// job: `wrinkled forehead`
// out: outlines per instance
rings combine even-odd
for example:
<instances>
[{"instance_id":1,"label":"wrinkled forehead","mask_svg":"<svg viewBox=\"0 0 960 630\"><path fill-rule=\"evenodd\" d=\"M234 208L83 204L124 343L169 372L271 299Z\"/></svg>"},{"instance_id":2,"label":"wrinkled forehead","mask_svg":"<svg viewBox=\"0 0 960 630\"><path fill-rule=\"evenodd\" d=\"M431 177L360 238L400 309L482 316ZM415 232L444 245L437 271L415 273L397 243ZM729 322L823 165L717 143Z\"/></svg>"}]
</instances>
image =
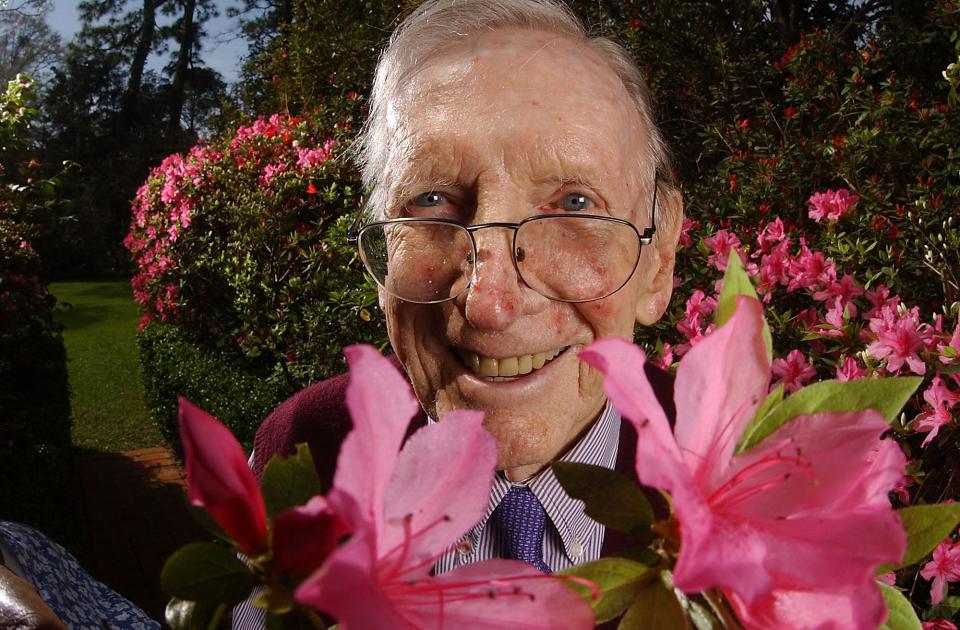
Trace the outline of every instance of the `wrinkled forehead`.
<instances>
[{"instance_id":1,"label":"wrinkled forehead","mask_svg":"<svg viewBox=\"0 0 960 630\"><path fill-rule=\"evenodd\" d=\"M552 145L559 150L573 146L609 160L638 163L647 140L638 111L618 76L592 49L568 38L540 31L505 29L477 35L430 58L408 75L390 103L387 113L393 152L406 160L428 145L442 146L454 138L469 147L470 133L474 143L499 143L500 148L513 148L517 142L525 142L530 150L548 151ZM489 121L489 127L479 130L464 121Z\"/></svg>"}]
</instances>

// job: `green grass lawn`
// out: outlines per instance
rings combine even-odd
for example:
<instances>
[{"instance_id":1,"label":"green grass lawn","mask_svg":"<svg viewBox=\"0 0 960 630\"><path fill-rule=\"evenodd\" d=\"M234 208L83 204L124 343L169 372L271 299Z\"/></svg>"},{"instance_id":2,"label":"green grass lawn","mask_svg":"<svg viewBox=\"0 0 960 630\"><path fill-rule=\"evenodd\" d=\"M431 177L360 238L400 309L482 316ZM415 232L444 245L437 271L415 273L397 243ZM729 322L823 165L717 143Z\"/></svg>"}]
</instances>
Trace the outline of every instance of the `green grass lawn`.
<instances>
[{"instance_id":1,"label":"green grass lawn","mask_svg":"<svg viewBox=\"0 0 960 630\"><path fill-rule=\"evenodd\" d=\"M163 445L163 439L150 420L143 396L143 388L136 342L136 328L139 318L139 312L128 281L99 281L52 283L51 290L58 300L58 320L62 325L68 359L67 370L72 393L73 442L76 447L107 452L122 451Z\"/></svg>"}]
</instances>

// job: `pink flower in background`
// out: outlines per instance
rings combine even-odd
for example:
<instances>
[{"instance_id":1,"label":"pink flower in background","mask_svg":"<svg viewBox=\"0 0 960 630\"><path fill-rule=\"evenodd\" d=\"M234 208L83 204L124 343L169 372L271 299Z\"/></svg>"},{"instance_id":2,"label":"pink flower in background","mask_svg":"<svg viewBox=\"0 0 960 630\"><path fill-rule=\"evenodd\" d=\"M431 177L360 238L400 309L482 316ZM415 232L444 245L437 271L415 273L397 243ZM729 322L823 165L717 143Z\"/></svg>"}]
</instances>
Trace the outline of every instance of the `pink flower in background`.
<instances>
[{"instance_id":1,"label":"pink flower in background","mask_svg":"<svg viewBox=\"0 0 960 630\"><path fill-rule=\"evenodd\" d=\"M721 271L725 271L730 252L734 250L739 250L741 244L739 239L734 233L721 229L716 232L713 236L705 238L703 243L709 248L708 264Z\"/></svg>"},{"instance_id":2,"label":"pink flower in background","mask_svg":"<svg viewBox=\"0 0 960 630\"><path fill-rule=\"evenodd\" d=\"M859 197L846 189L835 190L830 189L825 192L814 193L808 200L809 208L809 217L818 222L825 220L836 221L851 210L859 202Z\"/></svg>"},{"instance_id":3,"label":"pink flower in background","mask_svg":"<svg viewBox=\"0 0 960 630\"><path fill-rule=\"evenodd\" d=\"M949 389L939 375L936 375L929 386L922 395L928 406L918 417L913 426L914 430L923 433L929 433L921 445L925 446L937 436L939 431L942 426L952 421L952 415L950 411L960 399L960 394Z\"/></svg>"},{"instance_id":4,"label":"pink flower in background","mask_svg":"<svg viewBox=\"0 0 960 630\"><path fill-rule=\"evenodd\" d=\"M823 287L831 284L837 280L836 265L832 259L827 259L822 252L812 250L807 247L803 238L800 238L801 250L799 255L790 262L790 273L792 277L787 287L788 292L801 288L813 290L818 290Z\"/></svg>"},{"instance_id":5,"label":"pink flower in background","mask_svg":"<svg viewBox=\"0 0 960 630\"><path fill-rule=\"evenodd\" d=\"M188 497L193 505L205 508L213 518L244 552L253 553L264 551L267 545L267 532L266 511L259 486L249 467L243 449L228 429L207 413L184 398L180 398L179 415L179 428L184 450Z\"/></svg>"},{"instance_id":6,"label":"pink flower in background","mask_svg":"<svg viewBox=\"0 0 960 630\"><path fill-rule=\"evenodd\" d=\"M919 354L932 340L932 333L928 324L920 324L919 319L919 311L917 307L900 314L890 307L884 307L881 311L880 316L869 321L869 328L876 336L876 340L868 345L867 352L876 359L886 360L886 372L897 373L905 363L913 373L924 376L927 366Z\"/></svg>"},{"instance_id":7,"label":"pink flower in background","mask_svg":"<svg viewBox=\"0 0 960 630\"><path fill-rule=\"evenodd\" d=\"M681 231L679 239L679 242L682 247L687 248L691 247L693 244L689 231L700 226L700 222L689 218L690 217L684 217L682 222Z\"/></svg>"},{"instance_id":8,"label":"pink flower in background","mask_svg":"<svg viewBox=\"0 0 960 630\"><path fill-rule=\"evenodd\" d=\"M900 302L899 296L891 294L888 288L882 284L878 284L875 289L866 291L865 296L871 304L873 308L863 316L867 319L880 317L884 307L889 307L894 310Z\"/></svg>"},{"instance_id":9,"label":"pink flower in background","mask_svg":"<svg viewBox=\"0 0 960 630\"><path fill-rule=\"evenodd\" d=\"M924 565L920 572L921 577L932 581L931 588L931 601L933 605L939 604L943 599L949 583L960 581L960 544L953 543L948 539L942 542L934 549L931 561Z\"/></svg>"},{"instance_id":10,"label":"pink flower in background","mask_svg":"<svg viewBox=\"0 0 960 630\"><path fill-rule=\"evenodd\" d=\"M864 290L858 286L852 276L846 274L839 280L834 280L824 285L820 290L813 293L812 297L819 301L828 302L836 298L840 300L843 307L849 309L849 317L856 317L857 313L856 305L853 303L853 299L864 294Z\"/></svg>"},{"instance_id":11,"label":"pink flower in background","mask_svg":"<svg viewBox=\"0 0 960 630\"><path fill-rule=\"evenodd\" d=\"M922 630L957 630L956 625L945 619L939 619L937 620L921 622Z\"/></svg>"},{"instance_id":12,"label":"pink flower in background","mask_svg":"<svg viewBox=\"0 0 960 630\"><path fill-rule=\"evenodd\" d=\"M786 238L786 232L785 227L781 219L778 217L773 221L768 223L758 235L757 242L760 252L765 253L769 253L772 247L783 242L789 242Z\"/></svg>"},{"instance_id":13,"label":"pink flower in background","mask_svg":"<svg viewBox=\"0 0 960 630\"><path fill-rule=\"evenodd\" d=\"M825 313L823 322L818 322L811 330L819 334L830 337L842 337L846 335L845 326L845 309L840 296L834 299L833 304Z\"/></svg>"},{"instance_id":14,"label":"pink flower in background","mask_svg":"<svg viewBox=\"0 0 960 630\"><path fill-rule=\"evenodd\" d=\"M677 588L691 593L720 587L748 628L794 628L799 618L811 628L876 628L886 616L886 607L873 579L878 564L902 560L906 537L886 495L902 476L905 459L895 441L880 439L889 426L877 412L822 413L794 418L745 454L733 455L741 435L766 395L771 373L762 336L762 309L756 300L738 297L737 310L730 320L692 349L679 364L675 383L676 423L672 429L643 371L643 351L623 339L605 339L593 343L579 357L605 374L604 388L612 404L637 428L637 474L642 484L670 492L682 542L673 578Z\"/></svg>"},{"instance_id":15,"label":"pink flower in background","mask_svg":"<svg viewBox=\"0 0 960 630\"><path fill-rule=\"evenodd\" d=\"M860 366L857 360L849 356L845 356L841 364L837 366L836 380L841 381L851 381L866 377L866 370Z\"/></svg>"},{"instance_id":16,"label":"pink flower in background","mask_svg":"<svg viewBox=\"0 0 960 630\"><path fill-rule=\"evenodd\" d=\"M457 411L415 433L397 454L410 420L420 409L405 379L371 346L352 346L345 350L351 369L346 401L355 425L341 448L329 502L356 533L350 540L335 550L324 565L296 589L296 600L333 615L344 630L371 628L459 628L464 627L593 628L594 616L589 606L559 578L543 574L524 562L508 560L491 560L469 565L439 576L432 575L433 564L485 513L498 452L493 438L483 429L481 412Z\"/></svg>"},{"instance_id":17,"label":"pink flower in background","mask_svg":"<svg viewBox=\"0 0 960 630\"><path fill-rule=\"evenodd\" d=\"M770 294L777 285L787 286L790 282L791 260L789 253L789 241L783 241L772 248L769 252L761 257L759 268L759 280L758 291L764 294L765 301L769 301Z\"/></svg>"},{"instance_id":18,"label":"pink flower in background","mask_svg":"<svg viewBox=\"0 0 960 630\"><path fill-rule=\"evenodd\" d=\"M332 158L332 150L336 143L334 139L330 138L321 147L313 149L296 148L297 158L297 166L302 169L308 169L326 162Z\"/></svg>"},{"instance_id":19,"label":"pink flower in background","mask_svg":"<svg viewBox=\"0 0 960 630\"><path fill-rule=\"evenodd\" d=\"M787 394L798 390L816 374L816 370L808 361L806 357L800 350L794 349L784 358L774 359L771 365L771 373L778 379L772 383L771 388L782 383Z\"/></svg>"},{"instance_id":20,"label":"pink flower in background","mask_svg":"<svg viewBox=\"0 0 960 630\"><path fill-rule=\"evenodd\" d=\"M941 363L948 365L957 360L960 355L960 322L954 331L952 336L947 344L938 344L938 357Z\"/></svg>"}]
</instances>

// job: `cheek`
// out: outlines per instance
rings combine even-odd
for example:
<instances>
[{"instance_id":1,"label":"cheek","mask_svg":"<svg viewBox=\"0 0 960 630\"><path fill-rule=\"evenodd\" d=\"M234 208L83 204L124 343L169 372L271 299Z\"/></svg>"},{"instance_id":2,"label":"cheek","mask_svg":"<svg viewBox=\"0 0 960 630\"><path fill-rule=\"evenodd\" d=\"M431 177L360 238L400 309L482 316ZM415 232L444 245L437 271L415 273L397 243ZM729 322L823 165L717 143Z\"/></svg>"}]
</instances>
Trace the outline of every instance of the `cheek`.
<instances>
[{"instance_id":1,"label":"cheek","mask_svg":"<svg viewBox=\"0 0 960 630\"><path fill-rule=\"evenodd\" d=\"M598 338L616 335L632 339L633 324L635 315L628 299L607 299L585 303L578 305L582 315L590 324Z\"/></svg>"}]
</instances>

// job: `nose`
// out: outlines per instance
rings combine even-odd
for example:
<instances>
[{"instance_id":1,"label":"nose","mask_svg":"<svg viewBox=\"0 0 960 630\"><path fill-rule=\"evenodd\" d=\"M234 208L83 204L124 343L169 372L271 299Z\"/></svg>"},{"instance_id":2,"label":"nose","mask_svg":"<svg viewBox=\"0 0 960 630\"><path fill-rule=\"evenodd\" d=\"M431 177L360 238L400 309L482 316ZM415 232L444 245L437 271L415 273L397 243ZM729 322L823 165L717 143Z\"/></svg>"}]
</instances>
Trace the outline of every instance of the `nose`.
<instances>
[{"instance_id":1,"label":"nose","mask_svg":"<svg viewBox=\"0 0 960 630\"><path fill-rule=\"evenodd\" d=\"M467 291L464 303L465 318L474 328L493 331L504 330L514 323L518 317L531 311L535 298L521 280L515 267L510 249L513 243L511 230L484 231L475 233L477 245L477 258L473 281Z\"/></svg>"}]
</instances>

